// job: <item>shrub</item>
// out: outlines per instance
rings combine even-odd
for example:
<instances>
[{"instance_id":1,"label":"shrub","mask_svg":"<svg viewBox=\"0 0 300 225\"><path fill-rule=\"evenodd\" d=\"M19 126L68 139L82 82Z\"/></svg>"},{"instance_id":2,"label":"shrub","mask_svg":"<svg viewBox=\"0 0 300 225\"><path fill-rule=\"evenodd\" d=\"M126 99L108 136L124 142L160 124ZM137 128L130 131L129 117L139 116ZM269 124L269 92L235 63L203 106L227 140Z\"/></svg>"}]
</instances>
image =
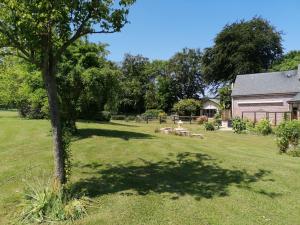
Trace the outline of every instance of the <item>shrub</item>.
<instances>
[{"instance_id":1,"label":"shrub","mask_svg":"<svg viewBox=\"0 0 300 225\"><path fill-rule=\"evenodd\" d=\"M185 116L189 116L196 113L200 108L202 104L201 101L194 99L183 99L178 102L174 104L173 109L175 111L180 115Z\"/></svg>"},{"instance_id":2,"label":"shrub","mask_svg":"<svg viewBox=\"0 0 300 225\"><path fill-rule=\"evenodd\" d=\"M260 134L264 135L268 135L272 133L272 127L269 120L265 119L262 119L256 126L256 131Z\"/></svg>"},{"instance_id":3,"label":"shrub","mask_svg":"<svg viewBox=\"0 0 300 225\"><path fill-rule=\"evenodd\" d=\"M214 120L217 125L220 126L222 125L222 120L220 112L217 112L214 116Z\"/></svg>"},{"instance_id":4,"label":"shrub","mask_svg":"<svg viewBox=\"0 0 300 225\"><path fill-rule=\"evenodd\" d=\"M233 119L232 122L233 130L234 132L239 134L246 130L246 122L241 119L240 117L237 117Z\"/></svg>"},{"instance_id":5,"label":"shrub","mask_svg":"<svg viewBox=\"0 0 300 225\"><path fill-rule=\"evenodd\" d=\"M204 127L206 131L214 131L215 130L215 126L213 122L206 122L205 124L204 122Z\"/></svg>"},{"instance_id":6,"label":"shrub","mask_svg":"<svg viewBox=\"0 0 300 225\"><path fill-rule=\"evenodd\" d=\"M284 121L277 127L276 132L276 139L278 147L281 153L282 152L287 152L287 151L290 146L294 148L294 149L298 146L299 142L300 134L300 122L296 120L291 120L293 121Z\"/></svg>"},{"instance_id":7,"label":"shrub","mask_svg":"<svg viewBox=\"0 0 300 225\"><path fill-rule=\"evenodd\" d=\"M23 204L24 209L20 216L22 223L46 223L61 221L66 221L68 220L73 221L82 217L87 214L88 199L86 198L78 199L70 197L72 196L66 190L62 188L58 188L57 185L53 185L49 182L43 185L38 181L38 185L27 185L25 192L25 198Z\"/></svg>"},{"instance_id":8,"label":"shrub","mask_svg":"<svg viewBox=\"0 0 300 225\"><path fill-rule=\"evenodd\" d=\"M196 122L197 120L197 123L201 125L207 122L208 122L208 117L204 115L202 116L197 117Z\"/></svg>"},{"instance_id":9,"label":"shrub","mask_svg":"<svg viewBox=\"0 0 300 225\"><path fill-rule=\"evenodd\" d=\"M163 110L157 109L151 109L147 110L144 114L143 112L142 116L147 117L153 118L157 118L160 114L161 113L165 114Z\"/></svg>"},{"instance_id":10,"label":"shrub","mask_svg":"<svg viewBox=\"0 0 300 225\"><path fill-rule=\"evenodd\" d=\"M300 149L293 149L295 150L291 150L287 152L287 154L292 156L293 157L300 157Z\"/></svg>"},{"instance_id":11,"label":"shrub","mask_svg":"<svg viewBox=\"0 0 300 225\"><path fill-rule=\"evenodd\" d=\"M245 120L244 120L246 124L246 130L250 132L256 132L255 127L255 123L252 121L247 119Z\"/></svg>"}]
</instances>

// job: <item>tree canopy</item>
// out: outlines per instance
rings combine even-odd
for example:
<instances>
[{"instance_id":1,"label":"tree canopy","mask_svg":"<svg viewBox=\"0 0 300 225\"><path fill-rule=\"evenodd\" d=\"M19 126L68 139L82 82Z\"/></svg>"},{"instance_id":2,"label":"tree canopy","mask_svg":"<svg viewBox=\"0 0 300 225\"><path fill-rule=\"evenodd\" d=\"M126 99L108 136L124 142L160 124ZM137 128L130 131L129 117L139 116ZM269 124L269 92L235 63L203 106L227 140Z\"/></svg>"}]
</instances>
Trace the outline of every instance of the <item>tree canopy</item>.
<instances>
[{"instance_id":1,"label":"tree canopy","mask_svg":"<svg viewBox=\"0 0 300 225\"><path fill-rule=\"evenodd\" d=\"M283 50L281 42L282 40L281 33L276 30L269 22L259 17L256 17L248 21L243 20L229 25L226 25L220 33L216 36L213 47L205 49L202 62L203 64L203 72L208 82L233 82L236 76L240 74L254 73L263 72L269 70L272 64L282 56Z\"/></svg>"},{"instance_id":2,"label":"tree canopy","mask_svg":"<svg viewBox=\"0 0 300 225\"><path fill-rule=\"evenodd\" d=\"M300 64L300 51L291 51L286 54L280 59L273 64L271 69L269 70L274 71L282 71L293 70L297 69L299 64Z\"/></svg>"},{"instance_id":3,"label":"tree canopy","mask_svg":"<svg viewBox=\"0 0 300 225\"><path fill-rule=\"evenodd\" d=\"M176 95L178 99L191 98L198 98L205 95L205 88L206 84L201 72L201 62L202 54L199 49L191 49L185 48L180 52L176 53L169 61L169 75L173 81L174 88L176 88Z\"/></svg>"},{"instance_id":4,"label":"tree canopy","mask_svg":"<svg viewBox=\"0 0 300 225\"><path fill-rule=\"evenodd\" d=\"M56 78L57 70L57 66L63 54L70 45L80 38L90 34L97 34L118 32L127 22L128 9L130 5L134 3L134 0L104 0L100 1L88 0L76 0L72 1L64 0L51 1L45 0L33 0L29 1L19 0L2 0L0 4L0 47L2 55L12 54L27 60L41 70L47 93L48 99L53 138L55 162L55 177L58 183L62 184L66 182L65 161L65 156L63 140L63 133L60 114Z\"/></svg>"}]
</instances>

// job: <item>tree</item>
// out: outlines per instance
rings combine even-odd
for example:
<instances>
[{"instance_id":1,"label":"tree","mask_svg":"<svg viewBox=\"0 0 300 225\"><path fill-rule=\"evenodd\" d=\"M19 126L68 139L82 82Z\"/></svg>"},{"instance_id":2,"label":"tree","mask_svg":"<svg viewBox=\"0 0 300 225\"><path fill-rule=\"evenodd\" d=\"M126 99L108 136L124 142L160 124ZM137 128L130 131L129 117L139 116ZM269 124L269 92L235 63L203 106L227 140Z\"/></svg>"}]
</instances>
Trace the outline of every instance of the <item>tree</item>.
<instances>
[{"instance_id":1,"label":"tree","mask_svg":"<svg viewBox=\"0 0 300 225\"><path fill-rule=\"evenodd\" d=\"M166 108L171 109L173 105L174 102L171 103L170 107L166 107L167 100L163 98L165 98L167 94L172 89L163 89L163 79L167 77L168 75L168 62L166 61L158 60L154 60L147 65L145 73L146 73L149 79L149 83L146 88L145 101L145 105L146 109L159 109L166 110Z\"/></svg>"},{"instance_id":2,"label":"tree","mask_svg":"<svg viewBox=\"0 0 300 225\"><path fill-rule=\"evenodd\" d=\"M178 99L191 98L198 98L205 95L205 89L206 85L201 72L201 62L202 54L199 49L189 49L185 48L180 52L176 53L169 61L169 75L173 82L173 87L176 88L176 95Z\"/></svg>"},{"instance_id":3,"label":"tree","mask_svg":"<svg viewBox=\"0 0 300 225\"><path fill-rule=\"evenodd\" d=\"M205 50L202 60L203 66L203 74L205 75L205 79L210 83L225 82L233 82L238 74L242 74L263 72L269 69L273 62L280 58L283 52L281 41L282 41L281 34L267 21L261 18L254 18L248 22L243 20L226 26L223 29L216 37L214 46Z\"/></svg>"},{"instance_id":4,"label":"tree","mask_svg":"<svg viewBox=\"0 0 300 225\"><path fill-rule=\"evenodd\" d=\"M75 123L78 118L87 119L96 119L97 114L104 109L105 105L109 105L110 110L116 102L117 92L119 84L118 78L120 74L119 70L111 63L106 58L107 52L105 48L107 45L90 43L85 40L79 40L67 48L66 52L63 56L61 61L58 65L58 72L57 77L58 87L58 91L61 107L61 114L64 125L68 127L69 131L76 132L76 127Z\"/></svg>"},{"instance_id":5,"label":"tree","mask_svg":"<svg viewBox=\"0 0 300 225\"><path fill-rule=\"evenodd\" d=\"M273 64L271 69L269 70L274 71L282 71L295 70L297 69L299 64L300 64L300 51L290 51L290 52L286 54L280 59Z\"/></svg>"},{"instance_id":6,"label":"tree","mask_svg":"<svg viewBox=\"0 0 300 225\"><path fill-rule=\"evenodd\" d=\"M122 95L120 105L120 111L127 113L141 113L145 111L145 96L147 91L147 87L150 82L150 76L146 72L147 67L149 64L149 59L142 56L143 55L139 55L133 56L135 55L126 54L122 63L121 69L122 73L121 86L122 84Z\"/></svg>"},{"instance_id":7,"label":"tree","mask_svg":"<svg viewBox=\"0 0 300 225\"><path fill-rule=\"evenodd\" d=\"M118 32L127 22L128 7L133 4L134 0L117 0L119 1L105 0L100 1L92 0L77 0L73 1L61 0L54 1L42 0L33 0L29 1L19 0L2 0L0 4L0 46L2 49L2 54L13 54L30 62L41 70L47 93L49 105L54 147L55 169L55 177L58 183L62 184L66 182L66 178L61 124L57 91L56 77L57 69L57 65L66 49L77 40L85 35Z\"/></svg>"},{"instance_id":8,"label":"tree","mask_svg":"<svg viewBox=\"0 0 300 225\"><path fill-rule=\"evenodd\" d=\"M231 108L231 93L232 91L230 87L228 86L224 86L226 87L223 87L218 90L220 99L220 105L222 110L232 109Z\"/></svg>"},{"instance_id":9,"label":"tree","mask_svg":"<svg viewBox=\"0 0 300 225\"><path fill-rule=\"evenodd\" d=\"M173 110L177 112L179 115L188 116L192 115L197 113L198 109L199 111L202 104L200 100L192 99L183 99L178 102L174 104Z\"/></svg>"},{"instance_id":10,"label":"tree","mask_svg":"<svg viewBox=\"0 0 300 225\"><path fill-rule=\"evenodd\" d=\"M20 116L29 118L34 119L38 119L45 118L48 114L48 106L47 95L45 90L43 84L42 78L39 71L38 71L32 66L25 62L21 59L15 57L9 56L5 56L2 60L0 67L0 106L9 107L18 109Z\"/></svg>"}]
</instances>

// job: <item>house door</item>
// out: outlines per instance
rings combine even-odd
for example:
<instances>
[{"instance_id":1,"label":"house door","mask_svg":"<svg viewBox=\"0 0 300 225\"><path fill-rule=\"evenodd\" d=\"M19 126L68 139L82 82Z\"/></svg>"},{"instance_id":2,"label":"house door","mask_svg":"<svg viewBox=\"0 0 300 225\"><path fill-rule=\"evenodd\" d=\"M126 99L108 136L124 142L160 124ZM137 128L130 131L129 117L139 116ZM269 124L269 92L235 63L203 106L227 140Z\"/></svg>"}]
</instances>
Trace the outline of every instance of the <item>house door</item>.
<instances>
[{"instance_id":1,"label":"house door","mask_svg":"<svg viewBox=\"0 0 300 225\"><path fill-rule=\"evenodd\" d=\"M292 109L291 118L293 120L297 120L298 118L298 108L297 107L293 107Z\"/></svg>"}]
</instances>

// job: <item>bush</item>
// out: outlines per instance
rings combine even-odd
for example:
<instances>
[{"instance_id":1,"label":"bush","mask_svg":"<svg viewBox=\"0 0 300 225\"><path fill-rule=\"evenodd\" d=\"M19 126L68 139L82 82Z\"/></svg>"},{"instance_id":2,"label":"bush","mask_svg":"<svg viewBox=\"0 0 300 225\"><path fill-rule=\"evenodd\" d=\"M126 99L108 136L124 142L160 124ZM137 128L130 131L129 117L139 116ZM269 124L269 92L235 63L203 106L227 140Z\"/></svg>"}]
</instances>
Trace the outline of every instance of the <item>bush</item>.
<instances>
[{"instance_id":1,"label":"bush","mask_svg":"<svg viewBox=\"0 0 300 225\"><path fill-rule=\"evenodd\" d=\"M291 150L287 152L287 154L292 156L293 157L300 157L300 149L293 149L295 150Z\"/></svg>"},{"instance_id":2,"label":"bush","mask_svg":"<svg viewBox=\"0 0 300 225\"><path fill-rule=\"evenodd\" d=\"M204 115L202 116L197 117L197 119L196 120L199 125L203 125L204 123L208 122L208 117Z\"/></svg>"},{"instance_id":3,"label":"bush","mask_svg":"<svg viewBox=\"0 0 300 225\"><path fill-rule=\"evenodd\" d=\"M204 122L204 127L206 131L215 131L216 127L215 129L215 126L213 122L206 122L205 124Z\"/></svg>"},{"instance_id":4,"label":"bush","mask_svg":"<svg viewBox=\"0 0 300 225\"><path fill-rule=\"evenodd\" d=\"M71 195L65 189L59 188L49 182L43 185L39 182L37 183L40 185L26 185L28 186L25 191L25 198L23 204L24 209L20 216L22 223L47 223L61 221L73 221L82 217L87 214L88 199L86 198L79 199L71 198Z\"/></svg>"},{"instance_id":5,"label":"bush","mask_svg":"<svg viewBox=\"0 0 300 225\"><path fill-rule=\"evenodd\" d=\"M261 119L257 125L256 124L256 129L257 133L264 135L268 135L272 133L272 127L270 121L266 119L262 119L262 121Z\"/></svg>"},{"instance_id":6,"label":"bush","mask_svg":"<svg viewBox=\"0 0 300 225\"><path fill-rule=\"evenodd\" d=\"M246 122L241 119L240 117L237 117L233 119L232 122L233 130L234 132L239 134L246 130Z\"/></svg>"},{"instance_id":7,"label":"bush","mask_svg":"<svg viewBox=\"0 0 300 225\"><path fill-rule=\"evenodd\" d=\"M97 113L95 117L95 120L100 121L109 122L111 119L111 113L107 111L102 111L98 113Z\"/></svg>"},{"instance_id":8,"label":"bush","mask_svg":"<svg viewBox=\"0 0 300 225\"><path fill-rule=\"evenodd\" d=\"M222 120L220 112L217 112L214 116L214 120L218 127L222 125Z\"/></svg>"},{"instance_id":9,"label":"bush","mask_svg":"<svg viewBox=\"0 0 300 225\"><path fill-rule=\"evenodd\" d=\"M279 150L283 153L288 151L289 147L293 147L294 149L298 146L299 142L300 134L300 122L296 120L291 120L293 121L283 121L277 128L275 134L276 132L276 139Z\"/></svg>"},{"instance_id":10,"label":"bush","mask_svg":"<svg viewBox=\"0 0 300 225\"><path fill-rule=\"evenodd\" d=\"M189 116L196 113L200 108L202 104L201 101L194 99L184 99L174 104L173 109L176 112L180 115L185 116Z\"/></svg>"},{"instance_id":11,"label":"bush","mask_svg":"<svg viewBox=\"0 0 300 225\"><path fill-rule=\"evenodd\" d=\"M162 113L165 114L163 110L157 109L150 109L148 110L144 113L141 115L144 117L155 118L160 117L158 116Z\"/></svg>"},{"instance_id":12,"label":"bush","mask_svg":"<svg viewBox=\"0 0 300 225\"><path fill-rule=\"evenodd\" d=\"M250 132L254 132L252 133L256 132L255 127L255 123L252 121L247 119L245 120L244 120L246 124L246 130Z\"/></svg>"}]
</instances>

